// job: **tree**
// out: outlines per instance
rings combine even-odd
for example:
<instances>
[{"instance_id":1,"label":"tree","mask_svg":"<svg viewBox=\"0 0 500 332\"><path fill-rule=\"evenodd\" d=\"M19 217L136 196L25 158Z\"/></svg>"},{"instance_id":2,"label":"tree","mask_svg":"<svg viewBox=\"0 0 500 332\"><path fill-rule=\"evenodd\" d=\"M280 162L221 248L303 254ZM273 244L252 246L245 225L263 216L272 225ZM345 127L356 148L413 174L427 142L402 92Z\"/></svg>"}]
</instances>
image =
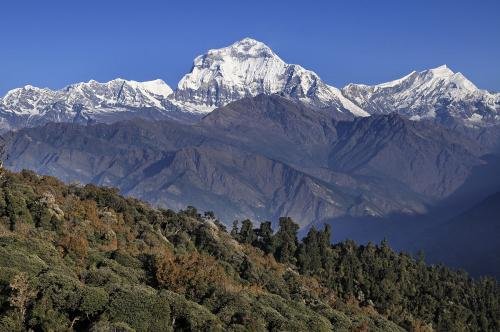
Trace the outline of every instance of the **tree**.
<instances>
[{"instance_id":1,"label":"tree","mask_svg":"<svg viewBox=\"0 0 500 332\"><path fill-rule=\"evenodd\" d=\"M274 243L273 232L270 221L265 221L260 224L260 228L256 230L257 238L257 246L267 254L272 253L273 255L275 250Z\"/></svg>"},{"instance_id":2,"label":"tree","mask_svg":"<svg viewBox=\"0 0 500 332\"><path fill-rule=\"evenodd\" d=\"M202 217L201 216L198 212L196 208L193 206L187 206L185 211L184 212L187 216L200 219L198 218Z\"/></svg>"},{"instance_id":3,"label":"tree","mask_svg":"<svg viewBox=\"0 0 500 332\"><path fill-rule=\"evenodd\" d=\"M322 267L328 270L332 262L332 251L333 253L331 242L332 233L331 229L331 225L325 223L323 231L318 233L318 244L319 252L321 259Z\"/></svg>"},{"instance_id":4,"label":"tree","mask_svg":"<svg viewBox=\"0 0 500 332\"><path fill-rule=\"evenodd\" d=\"M256 235L254 231L252 222L248 219L247 219L242 222L242 225L239 234L239 241L243 243L251 244L257 239Z\"/></svg>"},{"instance_id":5,"label":"tree","mask_svg":"<svg viewBox=\"0 0 500 332\"><path fill-rule=\"evenodd\" d=\"M278 231L275 236L276 244L276 252L275 256L278 261L284 263L295 263L296 260L295 257L298 245L298 241L297 234L299 227L290 217L280 217L279 222L280 227Z\"/></svg>"},{"instance_id":6,"label":"tree","mask_svg":"<svg viewBox=\"0 0 500 332\"><path fill-rule=\"evenodd\" d=\"M3 163L5 158L6 160L8 157L6 154L6 150L5 148L6 142L3 136L1 134L0 137L0 172L3 168Z\"/></svg>"},{"instance_id":7,"label":"tree","mask_svg":"<svg viewBox=\"0 0 500 332\"><path fill-rule=\"evenodd\" d=\"M416 259L418 264L420 265L424 265L425 263L425 255L423 250L419 250L417 253L417 259Z\"/></svg>"},{"instance_id":8,"label":"tree","mask_svg":"<svg viewBox=\"0 0 500 332\"><path fill-rule=\"evenodd\" d=\"M231 236L237 240L238 240L239 235L238 228L239 221L234 219L232 227L230 234Z\"/></svg>"},{"instance_id":9,"label":"tree","mask_svg":"<svg viewBox=\"0 0 500 332\"><path fill-rule=\"evenodd\" d=\"M207 219L212 220L216 219L215 217L215 213L212 211L205 211L204 214L204 218Z\"/></svg>"},{"instance_id":10,"label":"tree","mask_svg":"<svg viewBox=\"0 0 500 332\"><path fill-rule=\"evenodd\" d=\"M303 240L299 248L298 258L298 262L302 272L317 273L322 267L322 259L320 251L320 234L313 226L308 232L307 236Z\"/></svg>"}]
</instances>

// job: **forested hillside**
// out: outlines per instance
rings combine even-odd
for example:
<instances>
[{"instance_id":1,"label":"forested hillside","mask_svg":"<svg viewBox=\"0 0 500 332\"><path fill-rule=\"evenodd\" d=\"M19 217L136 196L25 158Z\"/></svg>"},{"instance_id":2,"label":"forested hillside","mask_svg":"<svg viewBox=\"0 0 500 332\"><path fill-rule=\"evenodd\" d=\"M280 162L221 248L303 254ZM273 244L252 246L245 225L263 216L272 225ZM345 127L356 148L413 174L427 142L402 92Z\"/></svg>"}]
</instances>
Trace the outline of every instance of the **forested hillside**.
<instances>
[{"instance_id":1,"label":"forested hillside","mask_svg":"<svg viewBox=\"0 0 500 332\"><path fill-rule=\"evenodd\" d=\"M76 330L110 331L228 330L359 331L442 330L498 331L500 327L499 299L500 293L497 282L492 279L471 280L465 273L453 271L441 266L427 266L423 259L393 252L387 244L359 246L349 241L333 245L329 241L332 229L312 230L300 242L297 236L298 226L289 218L280 218L279 229L273 231L269 222L254 225L248 219L227 230L211 212L199 213L193 206L179 212L153 208L143 202L118 195L117 190L89 185L66 185L52 177L43 177L31 172L11 173L3 170L0 180L0 331L47 330L59 331Z\"/></svg>"}]
</instances>

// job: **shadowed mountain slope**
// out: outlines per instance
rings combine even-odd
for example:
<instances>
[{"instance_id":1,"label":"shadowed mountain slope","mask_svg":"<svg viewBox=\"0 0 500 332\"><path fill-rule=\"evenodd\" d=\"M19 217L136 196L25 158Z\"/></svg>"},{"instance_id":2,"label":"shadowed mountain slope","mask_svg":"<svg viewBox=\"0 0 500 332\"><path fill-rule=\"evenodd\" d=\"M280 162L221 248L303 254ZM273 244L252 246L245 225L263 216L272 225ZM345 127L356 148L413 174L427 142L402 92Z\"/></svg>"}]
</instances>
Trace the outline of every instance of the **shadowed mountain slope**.
<instances>
[{"instance_id":1,"label":"shadowed mountain slope","mask_svg":"<svg viewBox=\"0 0 500 332\"><path fill-rule=\"evenodd\" d=\"M226 223L236 218L273 219L280 215L291 215L303 226L343 216L382 216L392 213L425 213L428 204L447 196L462 184L471 169L482 162L479 157L481 150L466 138L428 122L412 122L395 115L381 115L344 122L334 120L326 114L284 97L261 95L232 103L212 112L197 125L184 125L172 122L150 122L139 120L106 125L49 124L38 128L21 130L8 136L8 167L17 170L28 168L44 174L55 175L66 181L79 181L119 187L123 193L146 199L155 204L178 209L190 204L197 204L200 208L215 210Z\"/></svg>"}]
</instances>

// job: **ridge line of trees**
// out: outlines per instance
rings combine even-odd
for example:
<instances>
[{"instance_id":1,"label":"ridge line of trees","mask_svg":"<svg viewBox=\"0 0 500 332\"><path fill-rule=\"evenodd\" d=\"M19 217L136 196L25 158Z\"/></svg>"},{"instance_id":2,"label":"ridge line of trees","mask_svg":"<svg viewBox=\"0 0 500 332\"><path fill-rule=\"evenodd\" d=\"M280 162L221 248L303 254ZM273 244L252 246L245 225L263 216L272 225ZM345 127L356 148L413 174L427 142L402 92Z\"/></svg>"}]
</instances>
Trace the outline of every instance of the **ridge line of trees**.
<instances>
[{"instance_id":1,"label":"ridge line of trees","mask_svg":"<svg viewBox=\"0 0 500 332\"><path fill-rule=\"evenodd\" d=\"M485 277L475 280L462 270L455 271L442 265L426 265L422 251L415 258L406 253L395 253L385 239L378 245L371 243L364 245L357 245L352 239L335 244L331 243L332 228L326 223L323 229L317 229L313 226L300 241L298 237L299 226L289 217L280 217L278 224L278 230L274 232L269 221L262 222L259 227L254 227L250 219L243 220L240 228L238 220L233 223L231 234L238 242L259 248L266 254L273 255L277 261L294 267L302 274L318 278L322 285L334 290L338 295L348 300L353 298L363 306L370 306L399 325L411 329L407 321L417 318L428 323L434 323L434 329L451 331L460 330L497 330L500 326L500 288L495 278Z\"/></svg>"}]
</instances>

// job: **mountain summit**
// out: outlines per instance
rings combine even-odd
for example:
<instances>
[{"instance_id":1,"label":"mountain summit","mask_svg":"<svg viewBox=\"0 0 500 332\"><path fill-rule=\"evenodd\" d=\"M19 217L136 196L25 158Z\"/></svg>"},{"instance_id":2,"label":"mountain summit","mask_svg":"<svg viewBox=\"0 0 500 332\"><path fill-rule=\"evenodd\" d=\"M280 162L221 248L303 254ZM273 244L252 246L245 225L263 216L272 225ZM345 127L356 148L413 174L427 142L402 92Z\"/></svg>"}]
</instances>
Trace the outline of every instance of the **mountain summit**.
<instances>
[{"instance_id":1,"label":"mountain summit","mask_svg":"<svg viewBox=\"0 0 500 332\"><path fill-rule=\"evenodd\" d=\"M341 90L327 84L315 73L296 64L288 64L264 43L250 38L245 38L226 47L210 50L194 59L192 70L182 78L174 91L162 80L140 82L118 79L103 83L93 81L74 84L57 91L28 86L9 91L0 101L0 131L36 126L49 122L113 122L138 117L151 120L170 119L193 122L217 108L247 97L276 94L302 103L314 111L319 111L335 119L350 119L354 117L395 112L412 120L433 119L438 123L453 126L459 124L471 127L483 127L500 124L500 93L492 93L479 89L460 73L455 73L445 65L420 72L413 72L399 79L377 85L349 84Z\"/></svg>"},{"instance_id":2,"label":"mountain summit","mask_svg":"<svg viewBox=\"0 0 500 332\"><path fill-rule=\"evenodd\" d=\"M39 88L28 85L24 87L11 90L0 100L0 129L5 130L36 126L49 122L86 122L90 121L111 122L122 120L131 114L135 114L139 111L146 114L148 109L163 110L162 100L169 96L173 91L165 82L159 79L145 82L140 82L118 78L105 83L101 83L94 80L73 84L59 90L53 90L46 88ZM155 118L151 113L150 117Z\"/></svg>"},{"instance_id":3,"label":"mountain summit","mask_svg":"<svg viewBox=\"0 0 500 332\"><path fill-rule=\"evenodd\" d=\"M385 83L371 86L360 84L350 84L342 89L344 95L370 114L385 114L396 112L413 120L428 119L436 119L439 123L462 122L468 125L481 125L496 124L500 119L500 94L492 94L487 91L479 89L460 72L455 73L445 65L419 72L414 71L399 79Z\"/></svg>"},{"instance_id":4,"label":"mountain summit","mask_svg":"<svg viewBox=\"0 0 500 332\"><path fill-rule=\"evenodd\" d=\"M314 108L328 108L342 113L346 112L355 116L367 116L370 115L343 96L339 90L324 83L317 74L298 65L286 63L265 44L250 38L246 38L227 47L210 50L205 54L195 58L192 70L182 78L178 85L175 97L177 101L188 104L199 110L210 110L241 98L255 96L259 94L272 94L279 93L297 99Z\"/></svg>"}]
</instances>

